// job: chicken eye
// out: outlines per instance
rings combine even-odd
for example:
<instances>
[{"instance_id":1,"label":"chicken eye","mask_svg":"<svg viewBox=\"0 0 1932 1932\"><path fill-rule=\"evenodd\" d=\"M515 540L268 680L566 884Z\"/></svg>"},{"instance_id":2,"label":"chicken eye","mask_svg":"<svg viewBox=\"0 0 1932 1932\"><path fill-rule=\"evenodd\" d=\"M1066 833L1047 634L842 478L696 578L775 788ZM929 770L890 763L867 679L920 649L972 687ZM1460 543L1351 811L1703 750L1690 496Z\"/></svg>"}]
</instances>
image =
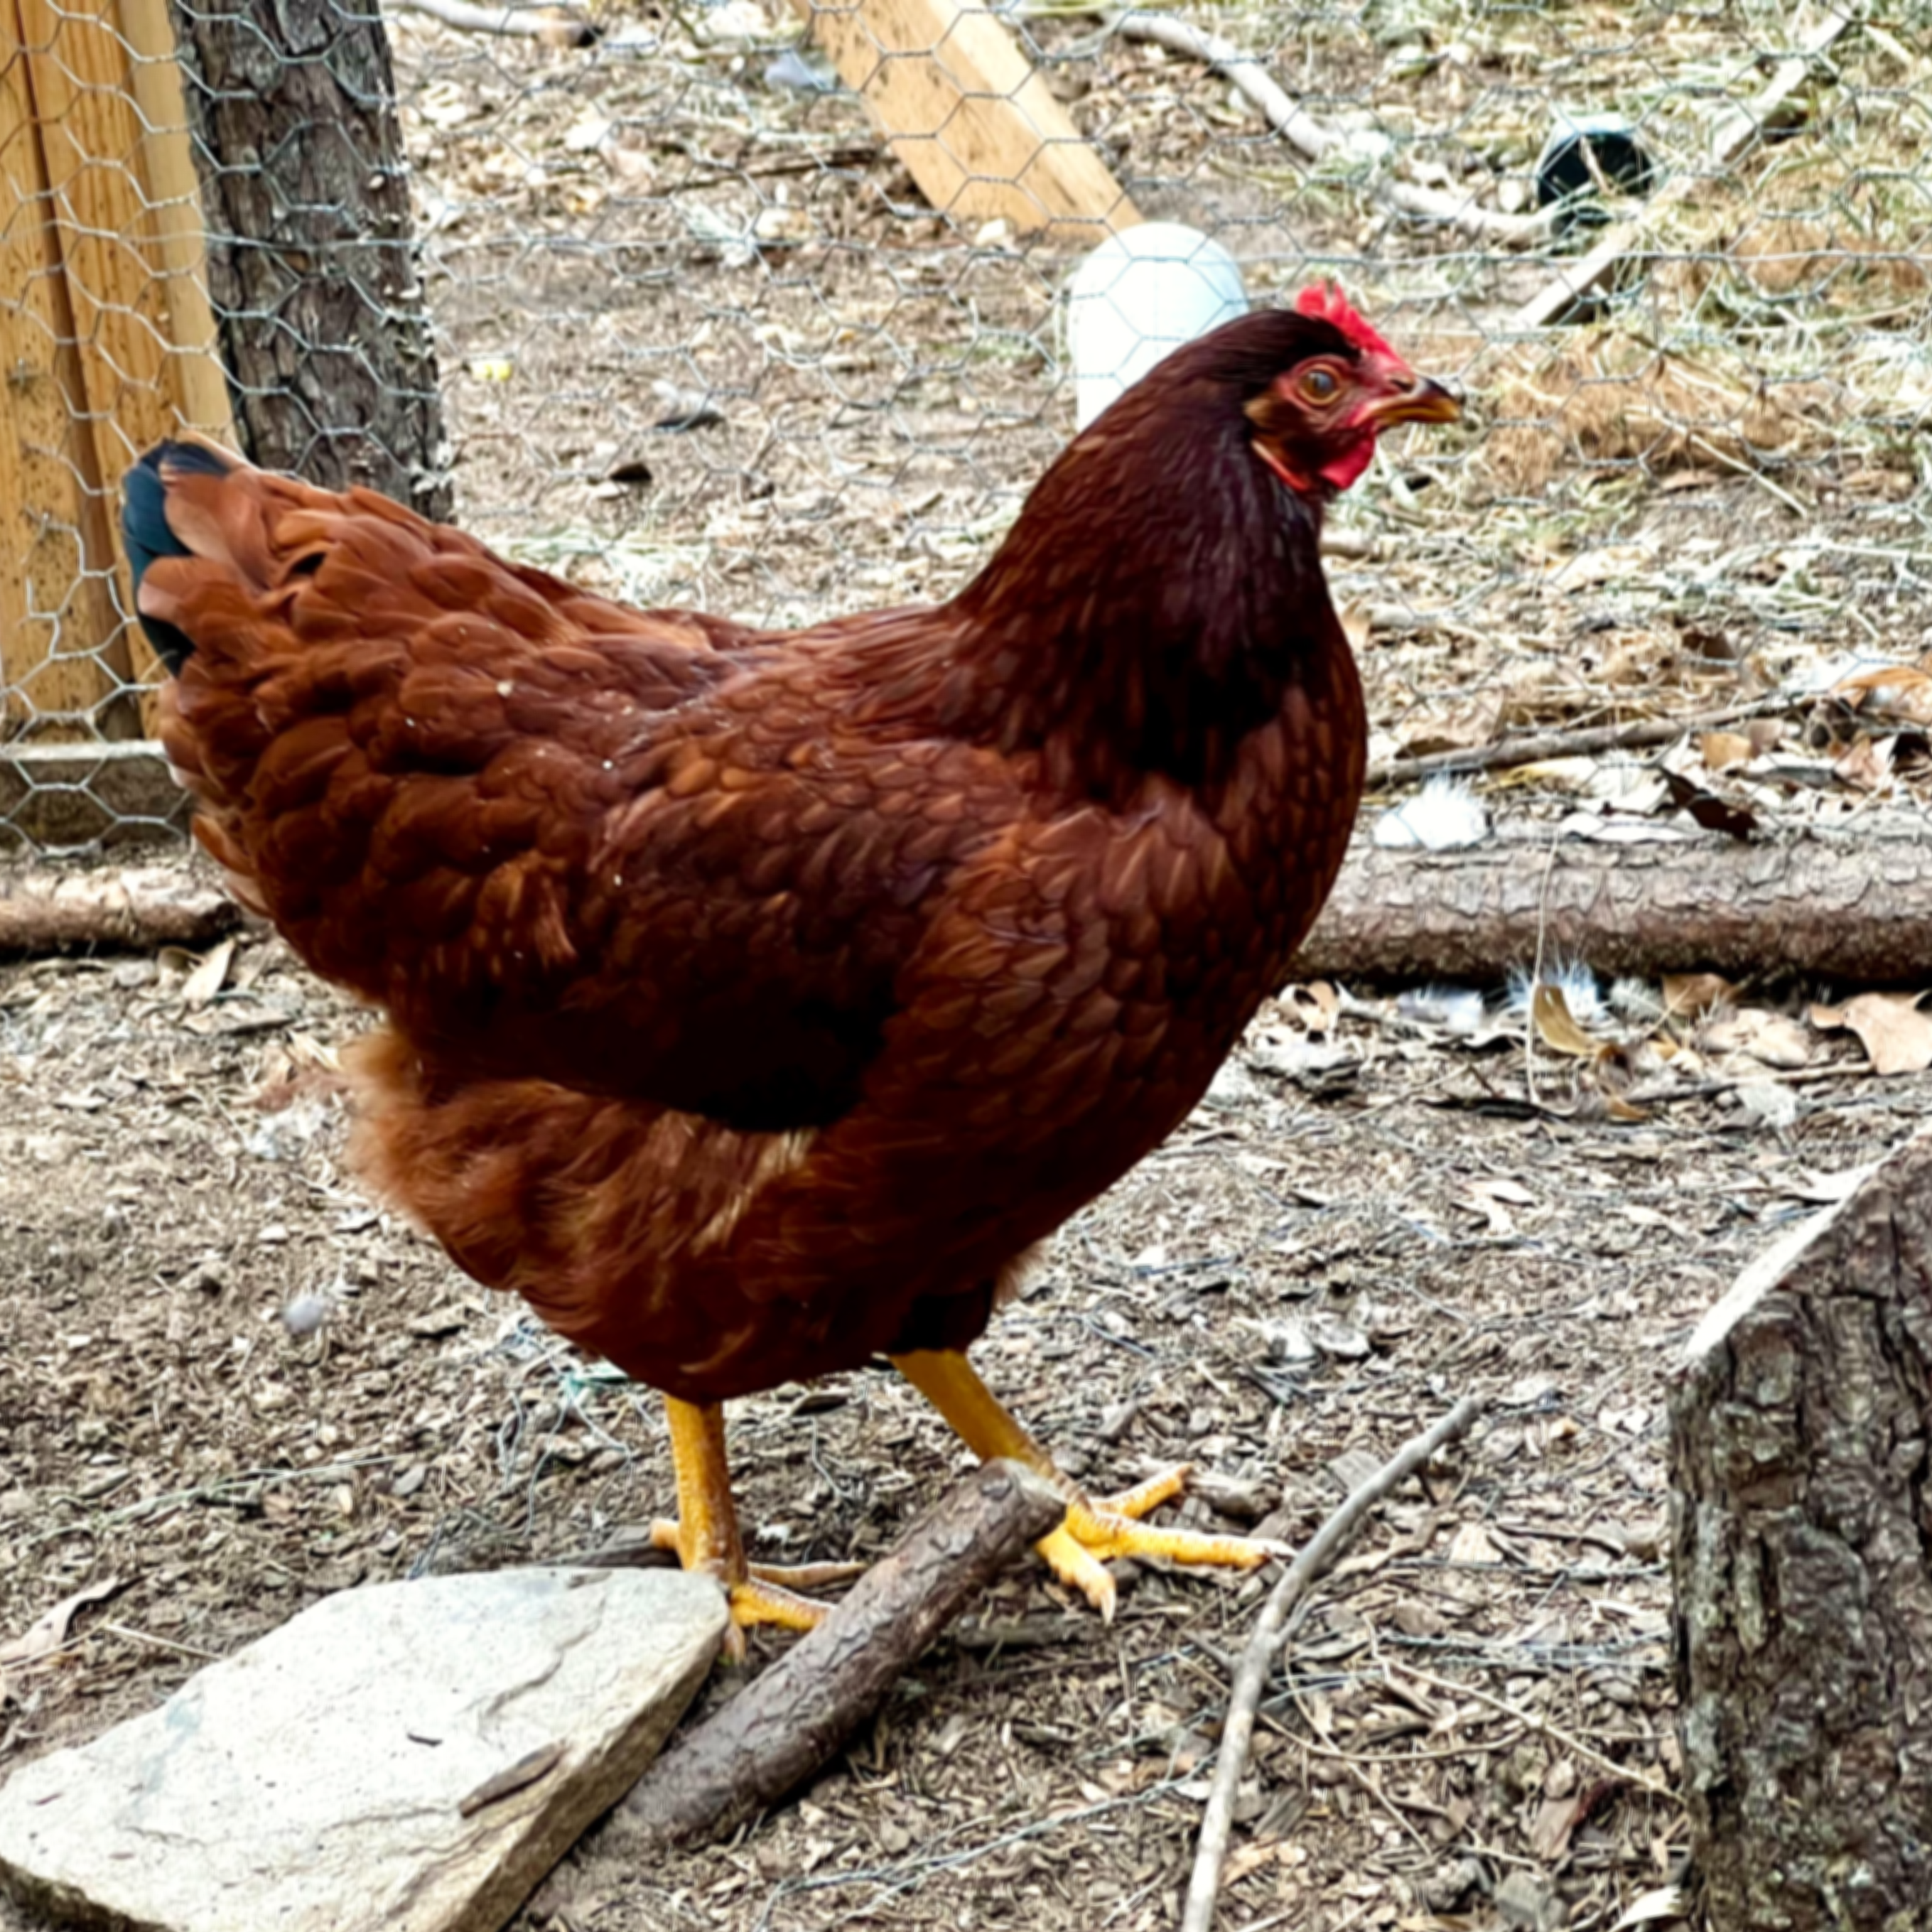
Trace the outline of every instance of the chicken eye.
<instances>
[{"instance_id":1,"label":"chicken eye","mask_svg":"<svg viewBox=\"0 0 1932 1932\"><path fill-rule=\"evenodd\" d=\"M1340 393L1341 384L1334 371L1318 365L1303 373L1298 386L1304 400L1318 405L1332 402Z\"/></svg>"}]
</instances>

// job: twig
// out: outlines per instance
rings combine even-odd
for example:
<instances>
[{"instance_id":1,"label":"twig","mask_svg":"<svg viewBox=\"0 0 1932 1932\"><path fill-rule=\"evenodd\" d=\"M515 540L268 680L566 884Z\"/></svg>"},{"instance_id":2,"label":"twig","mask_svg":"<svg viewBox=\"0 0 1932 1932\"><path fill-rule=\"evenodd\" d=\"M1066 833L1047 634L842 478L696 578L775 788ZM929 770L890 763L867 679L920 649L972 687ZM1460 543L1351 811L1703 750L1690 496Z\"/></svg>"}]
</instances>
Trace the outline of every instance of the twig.
<instances>
[{"instance_id":1,"label":"twig","mask_svg":"<svg viewBox=\"0 0 1932 1932\"><path fill-rule=\"evenodd\" d=\"M1464 1433L1480 1412L1482 1404L1475 1396L1465 1396L1432 1428L1408 1442L1387 1464L1354 1490L1311 1538L1271 1593L1244 1651L1232 1690L1181 1924L1181 1932L1210 1932L1222 1868L1231 1841L1236 1792L1250 1753L1256 1717L1276 1647L1288 1617L1307 1589L1354 1535L1370 1509L1448 1442Z\"/></svg>"},{"instance_id":2,"label":"twig","mask_svg":"<svg viewBox=\"0 0 1932 1932\"><path fill-rule=\"evenodd\" d=\"M538 38L554 46L572 48L591 46L599 38L600 29L592 22L574 16L556 6L477 5L467 0L402 0L402 3L459 30Z\"/></svg>"},{"instance_id":3,"label":"twig","mask_svg":"<svg viewBox=\"0 0 1932 1932\"><path fill-rule=\"evenodd\" d=\"M608 1845L628 1852L724 1834L813 1774L872 1714L894 1684L984 1585L1064 1517L1066 1498L1045 1480L1012 1462L994 1461L958 1487L861 1580L815 1630L656 1764L620 1807L610 1825Z\"/></svg>"},{"instance_id":4,"label":"twig","mask_svg":"<svg viewBox=\"0 0 1932 1932\"><path fill-rule=\"evenodd\" d=\"M1532 1712L1526 1711L1472 1684L1451 1682L1412 1666L1383 1658L1384 1670L1394 1672L1456 1696L1473 1699L1560 1745L1585 1762L1648 1794L1681 1804L1684 1800L1665 1783L1629 1766L1618 1763L1583 1742L1580 1738Z\"/></svg>"},{"instance_id":5,"label":"twig","mask_svg":"<svg viewBox=\"0 0 1932 1932\"><path fill-rule=\"evenodd\" d=\"M1684 734L1790 711L1803 699L1786 692L1687 717L1644 719L1617 724L1558 730L1501 740L1485 746L1386 759L1370 766L1365 782L1370 790L1420 780L1435 774L1486 772L1564 757L1589 755L1612 750L1640 748L1672 742Z\"/></svg>"},{"instance_id":6,"label":"twig","mask_svg":"<svg viewBox=\"0 0 1932 1932\"><path fill-rule=\"evenodd\" d=\"M1597 288L1636 248L1664 212L1708 184L1711 176L1701 170L1685 170L1653 195L1636 215L1613 226L1582 260L1564 266L1551 283L1516 312L1509 324L1512 332L1531 332L1546 327L1568 312L1579 297ZM1853 20L1848 9L1829 16L1799 50L1778 65L1768 83L1752 100L1720 119L1711 130L1708 149L1712 169L1725 172L1770 124L1777 110Z\"/></svg>"},{"instance_id":7,"label":"twig","mask_svg":"<svg viewBox=\"0 0 1932 1932\"><path fill-rule=\"evenodd\" d=\"M1268 123L1306 159L1317 163L1334 152L1349 152L1349 139L1315 120L1280 87L1263 66L1228 40L1166 14L1130 10L1102 14L1105 24L1126 38L1153 43L1211 66L1262 112ZM1555 225L1553 211L1512 214L1489 209L1463 195L1380 178L1371 188L1376 198L1400 213L1447 225L1474 237L1521 243L1533 242L1549 236Z\"/></svg>"}]
</instances>

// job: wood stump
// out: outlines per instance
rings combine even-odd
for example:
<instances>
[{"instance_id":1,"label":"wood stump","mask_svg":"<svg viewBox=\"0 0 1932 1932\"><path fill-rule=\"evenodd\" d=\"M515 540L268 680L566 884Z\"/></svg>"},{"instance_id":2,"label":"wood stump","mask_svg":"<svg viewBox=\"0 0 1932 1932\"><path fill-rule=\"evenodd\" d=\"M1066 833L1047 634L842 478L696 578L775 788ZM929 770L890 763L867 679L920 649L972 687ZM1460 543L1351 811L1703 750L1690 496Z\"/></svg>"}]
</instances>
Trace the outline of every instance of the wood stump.
<instances>
[{"instance_id":1,"label":"wood stump","mask_svg":"<svg viewBox=\"0 0 1932 1932\"><path fill-rule=\"evenodd\" d=\"M1919 1136L1877 1166L1844 1202L1813 1217L1751 1267L1700 1325L1670 1399L1677 1677L1694 1862L1708 1924L1720 1932L1852 1928L1889 1932L1932 1926L1932 1508L1926 1496L1932 1420L1932 1136Z\"/></svg>"}]
</instances>

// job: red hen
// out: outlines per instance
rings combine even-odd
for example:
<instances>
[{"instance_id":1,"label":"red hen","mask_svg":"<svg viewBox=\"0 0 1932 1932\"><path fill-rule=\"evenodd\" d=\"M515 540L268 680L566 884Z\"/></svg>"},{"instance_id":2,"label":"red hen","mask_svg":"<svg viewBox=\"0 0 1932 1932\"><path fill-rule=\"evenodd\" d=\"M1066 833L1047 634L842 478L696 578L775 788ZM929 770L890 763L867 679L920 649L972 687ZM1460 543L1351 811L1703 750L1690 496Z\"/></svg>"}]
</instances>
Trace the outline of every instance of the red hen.
<instances>
[{"instance_id":1,"label":"red hen","mask_svg":"<svg viewBox=\"0 0 1932 1932\"><path fill-rule=\"evenodd\" d=\"M313 968L382 1008L388 1023L356 1052L363 1170L480 1282L521 1294L550 1324L668 1397L682 1517L664 1536L729 1584L739 1621L808 1622L814 1608L746 1566L730 1499L718 1405L730 1396L891 1356L977 1451L1052 1466L964 1358L1042 1240L1160 1142L1196 1104L1323 904L1351 834L1365 761L1361 692L1318 557L1323 504L1360 475L1384 428L1456 413L1333 292L1310 290L1295 310L1252 314L1175 352L1078 437L1045 474L992 562L953 599L771 634L698 614L630 610L524 568L368 492L331 495L196 445L164 445L130 473L124 520L142 619L167 667L164 742L200 805L200 838ZM1258 1561L1262 1546L1134 1521L1179 1486L1179 1473L1101 1507L1078 1496L1043 1551L1059 1574L1108 1607L1106 1558L1142 1550L1206 1563Z\"/></svg>"}]
</instances>

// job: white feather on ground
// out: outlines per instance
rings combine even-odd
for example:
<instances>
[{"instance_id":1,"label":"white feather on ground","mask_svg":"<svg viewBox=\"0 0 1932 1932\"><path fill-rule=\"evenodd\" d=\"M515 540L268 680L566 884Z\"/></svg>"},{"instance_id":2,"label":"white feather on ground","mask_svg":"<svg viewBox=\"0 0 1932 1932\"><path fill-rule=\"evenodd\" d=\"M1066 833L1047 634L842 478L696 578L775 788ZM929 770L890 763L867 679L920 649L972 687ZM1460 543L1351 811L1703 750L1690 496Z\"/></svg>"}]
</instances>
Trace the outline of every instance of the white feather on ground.
<instances>
[{"instance_id":1,"label":"white feather on ground","mask_svg":"<svg viewBox=\"0 0 1932 1932\"><path fill-rule=\"evenodd\" d=\"M1390 809L1376 823L1372 835L1374 844L1384 848L1421 848L1436 852L1456 849L1479 844L1490 830L1487 812L1481 800L1467 784L1452 777L1440 776L1430 779L1418 794Z\"/></svg>"}]
</instances>

